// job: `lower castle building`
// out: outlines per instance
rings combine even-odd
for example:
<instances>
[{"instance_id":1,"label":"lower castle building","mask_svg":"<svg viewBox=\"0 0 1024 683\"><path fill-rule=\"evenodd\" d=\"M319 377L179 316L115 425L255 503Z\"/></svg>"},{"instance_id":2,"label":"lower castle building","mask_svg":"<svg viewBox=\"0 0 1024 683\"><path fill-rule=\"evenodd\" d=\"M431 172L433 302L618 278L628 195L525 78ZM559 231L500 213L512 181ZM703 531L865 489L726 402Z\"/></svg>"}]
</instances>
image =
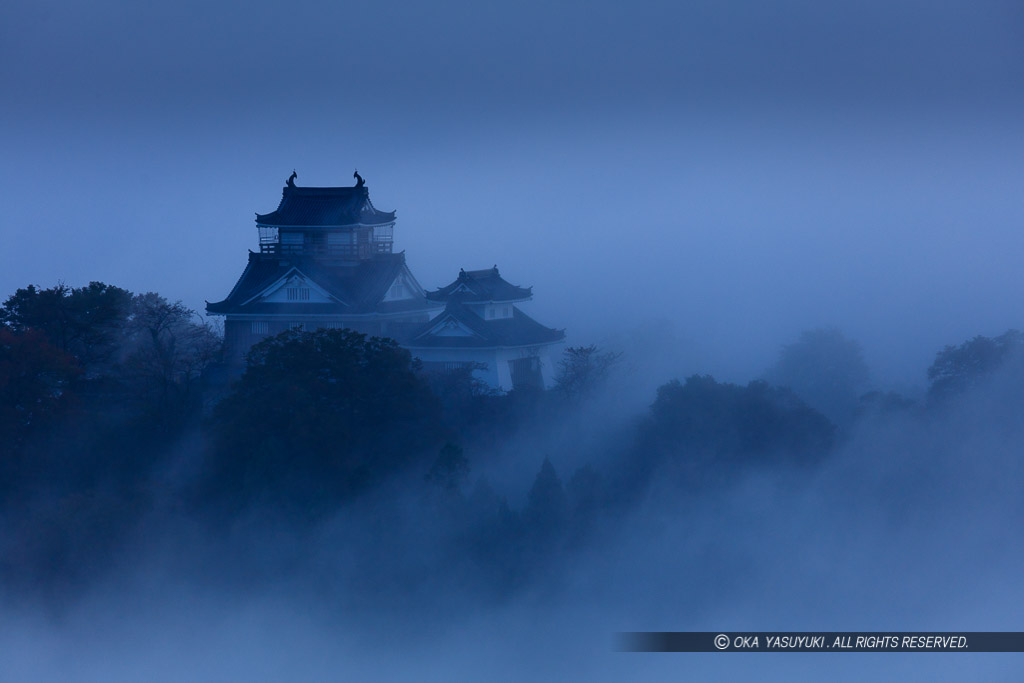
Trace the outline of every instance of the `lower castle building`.
<instances>
[{"instance_id":1,"label":"lower castle building","mask_svg":"<svg viewBox=\"0 0 1024 683\"><path fill-rule=\"evenodd\" d=\"M407 266L404 252L393 253L394 212L379 212L370 201L367 187L357 173L355 187L297 187L294 172L284 188L281 202L274 212L255 216L259 237L259 252L250 251L245 271L224 300L206 305L208 314L225 316L225 352L228 363L240 372L248 349L263 338L291 329L350 328L369 335L392 337L421 361L426 371L446 372L472 363L478 378L499 389L551 386L554 380L554 354L564 339L564 331L545 327L522 312L517 305L532 300L532 289L514 286L502 278L497 268L461 272L454 282L435 291L425 292Z\"/></svg>"}]
</instances>

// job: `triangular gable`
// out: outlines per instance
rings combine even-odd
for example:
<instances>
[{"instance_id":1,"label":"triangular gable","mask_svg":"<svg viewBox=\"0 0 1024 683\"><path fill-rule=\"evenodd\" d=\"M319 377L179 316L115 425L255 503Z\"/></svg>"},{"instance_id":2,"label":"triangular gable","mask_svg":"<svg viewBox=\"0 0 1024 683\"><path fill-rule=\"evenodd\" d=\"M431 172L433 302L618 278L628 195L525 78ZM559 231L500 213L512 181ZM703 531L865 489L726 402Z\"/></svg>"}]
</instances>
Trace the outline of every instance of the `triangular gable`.
<instances>
[{"instance_id":1,"label":"triangular gable","mask_svg":"<svg viewBox=\"0 0 1024 683\"><path fill-rule=\"evenodd\" d=\"M286 274L278 279L242 304L243 305L253 302L280 303L346 303L333 295L295 267L292 267Z\"/></svg>"},{"instance_id":2,"label":"triangular gable","mask_svg":"<svg viewBox=\"0 0 1024 683\"><path fill-rule=\"evenodd\" d=\"M421 299L425 297L425 293L412 275L408 267L403 265L387 289L382 301L386 302L407 300L414 299Z\"/></svg>"},{"instance_id":3,"label":"triangular gable","mask_svg":"<svg viewBox=\"0 0 1024 683\"><path fill-rule=\"evenodd\" d=\"M417 339L428 337L473 337L484 338L479 333L475 331L451 314L441 314L433 323L429 329L417 336Z\"/></svg>"}]
</instances>

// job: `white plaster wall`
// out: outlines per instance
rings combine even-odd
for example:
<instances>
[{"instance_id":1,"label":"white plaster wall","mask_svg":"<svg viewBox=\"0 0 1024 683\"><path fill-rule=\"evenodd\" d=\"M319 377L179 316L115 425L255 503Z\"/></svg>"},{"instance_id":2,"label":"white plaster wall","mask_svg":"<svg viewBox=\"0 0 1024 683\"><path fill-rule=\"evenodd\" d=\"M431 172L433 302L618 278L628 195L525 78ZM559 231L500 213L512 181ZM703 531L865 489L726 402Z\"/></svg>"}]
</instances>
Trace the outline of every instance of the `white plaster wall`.
<instances>
[{"instance_id":1,"label":"white plaster wall","mask_svg":"<svg viewBox=\"0 0 1024 683\"><path fill-rule=\"evenodd\" d=\"M532 356L536 356L540 358L542 380L545 388L553 387L557 357L561 351L561 344L548 346L490 349L427 348L419 349L410 349L411 353L425 362L475 362L488 364L487 370L478 372L477 377L494 387L507 391L513 388L509 361Z\"/></svg>"}]
</instances>

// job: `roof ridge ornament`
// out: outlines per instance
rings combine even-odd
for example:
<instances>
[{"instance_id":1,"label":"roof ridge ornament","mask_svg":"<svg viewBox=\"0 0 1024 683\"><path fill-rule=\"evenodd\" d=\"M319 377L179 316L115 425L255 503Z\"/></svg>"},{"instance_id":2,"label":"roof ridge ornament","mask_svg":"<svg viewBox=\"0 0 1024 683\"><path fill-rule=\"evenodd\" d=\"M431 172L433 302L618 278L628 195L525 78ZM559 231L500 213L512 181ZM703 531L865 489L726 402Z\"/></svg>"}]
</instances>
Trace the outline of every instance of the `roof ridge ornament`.
<instances>
[{"instance_id":1,"label":"roof ridge ornament","mask_svg":"<svg viewBox=\"0 0 1024 683\"><path fill-rule=\"evenodd\" d=\"M292 173L287 180L287 186L290 188L295 188L295 182L294 182L297 177L297 173L294 168Z\"/></svg>"},{"instance_id":2,"label":"roof ridge ornament","mask_svg":"<svg viewBox=\"0 0 1024 683\"><path fill-rule=\"evenodd\" d=\"M357 180L355 187L360 188L364 187L365 183L363 178L360 175L356 169L353 174L353 176Z\"/></svg>"}]
</instances>

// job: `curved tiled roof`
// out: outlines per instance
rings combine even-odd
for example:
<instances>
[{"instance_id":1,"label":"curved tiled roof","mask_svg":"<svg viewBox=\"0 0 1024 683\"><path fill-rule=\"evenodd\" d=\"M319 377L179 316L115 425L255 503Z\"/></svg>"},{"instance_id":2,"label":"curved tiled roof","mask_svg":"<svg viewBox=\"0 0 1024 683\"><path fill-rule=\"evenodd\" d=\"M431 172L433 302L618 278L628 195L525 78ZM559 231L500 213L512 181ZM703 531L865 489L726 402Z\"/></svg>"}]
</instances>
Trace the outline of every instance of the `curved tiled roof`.
<instances>
[{"instance_id":1,"label":"curved tiled roof","mask_svg":"<svg viewBox=\"0 0 1024 683\"><path fill-rule=\"evenodd\" d=\"M500 302L523 301L532 298L532 287L524 288L510 284L500 276L497 265L490 269L468 271L462 270L454 282L433 292L427 292L427 298L436 301L459 300L465 302Z\"/></svg>"},{"instance_id":2,"label":"curved tiled roof","mask_svg":"<svg viewBox=\"0 0 1024 683\"><path fill-rule=\"evenodd\" d=\"M285 311L300 313L343 314L384 313L418 309L437 309L437 304L431 305L425 298L417 298L406 301L388 302L383 301L388 289L405 266L404 253L381 255L355 264L341 265L324 263L315 258L296 256L284 258L278 256L250 253L248 264L235 286L224 300L207 304L207 311L212 314L241 313L268 313ZM317 284L338 301L339 303L281 304L252 301L260 292L289 274L292 270L296 270Z\"/></svg>"},{"instance_id":3,"label":"curved tiled roof","mask_svg":"<svg viewBox=\"0 0 1024 683\"><path fill-rule=\"evenodd\" d=\"M564 331L546 327L513 306L512 318L485 320L458 301L450 301L442 313L399 342L411 348L441 347L446 348L481 348L527 346L549 344L561 341L566 337ZM431 333L450 319L454 319L473 332L471 336L448 336Z\"/></svg>"},{"instance_id":4,"label":"curved tiled roof","mask_svg":"<svg viewBox=\"0 0 1024 683\"><path fill-rule=\"evenodd\" d=\"M368 188L364 186L348 187L299 187L289 183L284 187L281 201L277 209L269 214L256 214L256 225L275 227L339 227L359 224L368 225L382 225L395 221L395 212L379 212L369 200Z\"/></svg>"}]
</instances>

